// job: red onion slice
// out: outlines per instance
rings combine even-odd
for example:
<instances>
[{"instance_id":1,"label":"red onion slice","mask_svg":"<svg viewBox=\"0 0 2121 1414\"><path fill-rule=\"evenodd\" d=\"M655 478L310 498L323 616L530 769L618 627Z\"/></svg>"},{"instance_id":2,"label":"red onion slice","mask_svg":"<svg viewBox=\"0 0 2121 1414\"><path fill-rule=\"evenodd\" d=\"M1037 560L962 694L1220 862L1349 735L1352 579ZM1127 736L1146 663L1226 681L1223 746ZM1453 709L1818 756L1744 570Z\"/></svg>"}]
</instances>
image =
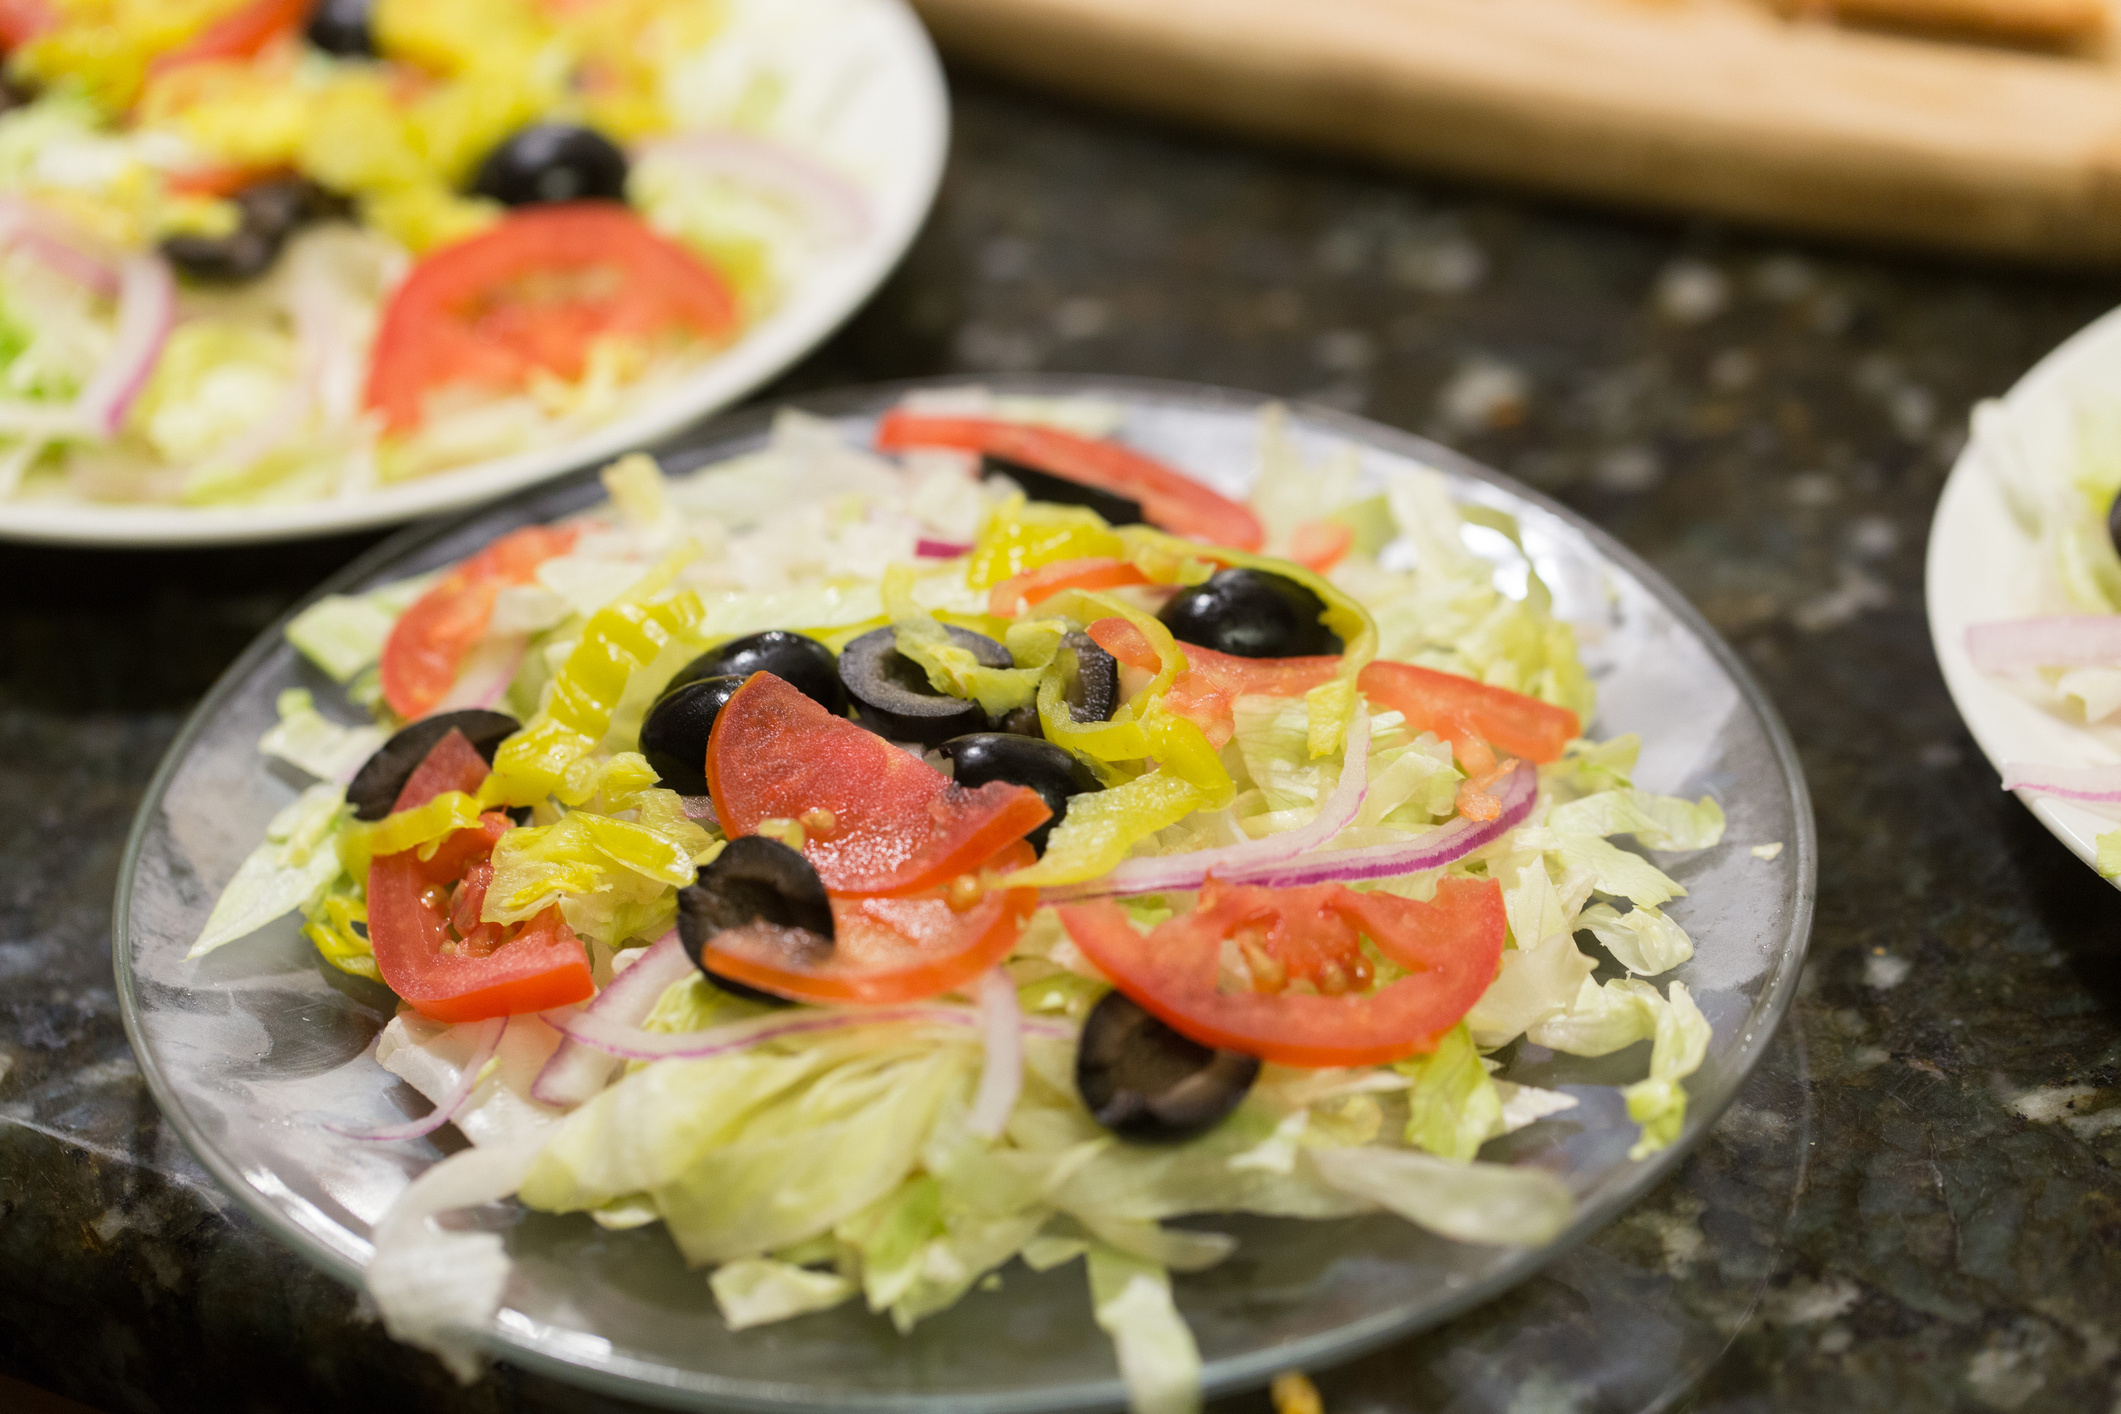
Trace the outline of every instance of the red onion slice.
<instances>
[{"instance_id":1,"label":"red onion slice","mask_svg":"<svg viewBox=\"0 0 2121 1414\"><path fill-rule=\"evenodd\" d=\"M0 197L0 245L21 249L63 277L108 298L119 293L120 277L117 265L88 239L57 215L20 198Z\"/></svg>"},{"instance_id":2,"label":"red onion slice","mask_svg":"<svg viewBox=\"0 0 2121 1414\"><path fill-rule=\"evenodd\" d=\"M1398 843L1349 850L1314 853L1275 868L1247 872L1242 878L1226 880L1273 888L1329 883L1350 883L1396 877L1444 866L1496 840L1523 822L1530 814L1538 795L1537 771L1530 763L1520 762L1491 791L1502 807L1493 820L1476 821L1461 817L1440 828Z\"/></svg>"},{"instance_id":3,"label":"red onion slice","mask_svg":"<svg viewBox=\"0 0 2121 1414\"><path fill-rule=\"evenodd\" d=\"M971 1008L935 1003L908 1004L846 1009L801 1008L689 1033L651 1032L583 1012L557 1011L543 1013L543 1019L574 1041L627 1060L699 1059L739 1051L775 1039L857 1027L898 1023L971 1028L982 1024L981 1014ZM1024 1022L1024 1033L1056 1039L1073 1039L1076 1029L1062 1022L1035 1017Z\"/></svg>"},{"instance_id":4,"label":"red onion slice","mask_svg":"<svg viewBox=\"0 0 2121 1414\"><path fill-rule=\"evenodd\" d=\"M126 260L120 270L119 307L113 349L105 362L82 388L72 408L82 430L108 437L117 434L130 407L146 385L176 320L176 287L168 265L156 255L139 255Z\"/></svg>"},{"instance_id":5,"label":"red onion slice","mask_svg":"<svg viewBox=\"0 0 2121 1414\"><path fill-rule=\"evenodd\" d=\"M916 540L915 553L919 558L946 559L956 558L970 552L973 546L968 543L938 540L923 537Z\"/></svg>"},{"instance_id":6,"label":"red onion slice","mask_svg":"<svg viewBox=\"0 0 2121 1414\"><path fill-rule=\"evenodd\" d=\"M1099 879L1044 891L1044 898L1060 900L1198 890L1210 874L1225 882L1253 882L1254 873L1278 868L1322 847L1357 818L1367 793L1370 720L1366 711L1356 710L1347 731L1342 776L1321 805L1316 818L1301 827L1227 848L1127 860Z\"/></svg>"},{"instance_id":7,"label":"red onion slice","mask_svg":"<svg viewBox=\"0 0 2121 1414\"><path fill-rule=\"evenodd\" d=\"M871 219L868 199L860 189L822 164L779 144L732 132L690 132L661 139L638 150L636 161L665 155L702 172L739 182L770 188L799 205L825 245L842 246L857 244L868 231Z\"/></svg>"},{"instance_id":8,"label":"red onion slice","mask_svg":"<svg viewBox=\"0 0 2121 1414\"><path fill-rule=\"evenodd\" d=\"M480 1083L488 1064L498 1051L510 1018L503 1016L475 1023L481 1029L475 1048L455 1086L438 1101L429 1115L397 1125L369 1128L328 1123L324 1127L337 1134L366 1142L392 1142L424 1137L453 1120Z\"/></svg>"},{"instance_id":9,"label":"red onion slice","mask_svg":"<svg viewBox=\"0 0 2121 1414\"><path fill-rule=\"evenodd\" d=\"M982 976L976 991L985 1058L981 1077L965 1122L968 1131L985 1139L999 1138L1022 1090L1024 1021L1015 987L1005 970L997 967Z\"/></svg>"},{"instance_id":10,"label":"red onion slice","mask_svg":"<svg viewBox=\"0 0 2121 1414\"><path fill-rule=\"evenodd\" d=\"M683 810L688 819L705 824L718 830L721 826L711 796L680 796Z\"/></svg>"},{"instance_id":11,"label":"red onion slice","mask_svg":"<svg viewBox=\"0 0 2121 1414\"><path fill-rule=\"evenodd\" d=\"M2121 804L2121 766L2087 767L2064 767L2007 761L2003 770L2002 788L2096 804Z\"/></svg>"},{"instance_id":12,"label":"red onion slice","mask_svg":"<svg viewBox=\"0 0 2121 1414\"><path fill-rule=\"evenodd\" d=\"M615 1026L635 1028L650 1015L667 988L691 975L694 967L673 928L609 982L581 1011L547 1013L544 1018L567 1035L532 1082L530 1095L540 1103L561 1107L576 1107L607 1087L619 1072L623 1059L576 1039L556 1017L591 1018Z\"/></svg>"},{"instance_id":13,"label":"red onion slice","mask_svg":"<svg viewBox=\"0 0 2121 1414\"><path fill-rule=\"evenodd\" d=\"M468 708L492 708L501 700L520 668L527 647L528 635L505 634L489 636L467 654L449 691L433 710L440 711Z\"/></svg>"},{"instance_id":14,"label":"red onion slice","mask_svg":"<svg viewBox=\"0 0 2121 1414\"><path fill-rule=\"evenodd\" d=\"M2057 615L1994 622L1970 626L1966 632L1966 646L1974 666L1983 672L1998 673L2030 671L2045 667L2121 666L2121 615Z\"/></svg>"}]
</instances>

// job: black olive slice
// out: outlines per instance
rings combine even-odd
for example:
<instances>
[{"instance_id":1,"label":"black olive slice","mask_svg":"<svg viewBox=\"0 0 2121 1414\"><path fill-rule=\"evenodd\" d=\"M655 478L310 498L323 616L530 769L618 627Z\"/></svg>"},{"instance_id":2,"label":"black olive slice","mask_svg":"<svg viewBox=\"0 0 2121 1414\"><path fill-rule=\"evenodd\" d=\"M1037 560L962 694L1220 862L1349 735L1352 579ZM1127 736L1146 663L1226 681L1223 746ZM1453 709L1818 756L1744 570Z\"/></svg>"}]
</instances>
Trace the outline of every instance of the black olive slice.
<instances>
[{"instance_id":1,"label":"black olive slice","mask_svg":"<svg viewBox=\"0 0 2121 1414\"><path fill-rule=\"evenodd\" d=\"M1084 763L1064 749L1042 739L1002 732L968 734L944 742L936 749L953 762L955 782L972 789L996 780L1023 786L1036 792L1052 812L1052 818L1026 837L1036 853L1042 854L1048 836L1066 815L1068 797L1103 789L1099 781Z\"/></svg>"},{"instance_id":2,"label":"black olive slice","mask_svg":"<svg viewBox=\"0 0 2121 1414\"><path fill-rule=\"evenodd\" d=\"M709 737L720 710L745 680L740 676L726 675L685 681L661 695L643 720L638 739L638 749L658 775L660 784L682 795L697 796L709 794L705 765Z\"/></svg>"},{"instance_id":3,"label":"black olive slice","mask_svg":"<svg viewBox=\"0 0 2121 1414\"><path fill-rule=\"evenodd\" d=\"M1077 1088L1095 1120L1124 1138L1137 1141L1170 1142L1187 1139L1216 1125L1238 1105L1252 1086L1261 1065L1257 1058L1237 1052L1212 1048L1186 1038L1115 989L1091 1008L1082 1028L1076 1068Z\"/></svg>"},{"instance_id":4,"label":"black olive slice","mask_svg":"<svg viewBox=\"0 0 2121 1414\"><path fill-rule=\"evenodd\" d=\"M1110 720L1121 703L1120 680L1117 660L1081 630L1072 630L1063 637L1061 651L1064 656L1072 655L1074 665L1066 680L1063 695L1069 706L1071 720L1080 723Z\"/></svg>"},{"instance_id":5,"label":"black olive slice","mask_svg":"<svg viewBox=\"0 0 2121 1414\"><path fill-rule=\"evenodd\" d=\"M683 667L665 688L667 692L692 681L721 676L747 677L761 670L781 678L837 716L844 716L848 709L848 697L839 675L837 660L829 648L817 640L801 634L782 630L769 630L720 644Z\"/></svg>"},{"instance_id":6,"label":"black olive slice","mask_svg":"<svg viewBox=\"0 0 2121 1414\"><path fill-rule=\"evenodd\" d=\"M626 156L610 139L592 129L573 124L545 123L522 128L494 148L484 159L472 183L471 191L511 207L583 200L624 201L628 166Z\"/></svg>"},{"instance_id":7,"label":"black olive slice","mask_svg":"<svg viewBox=\"0 0 2121 1414\"><path fill-rule=\"evenodd\" d=\"M304 31L309 42L322 51L346 57L376 57L378 52L374 41L373 22L374 0L318 0Z\"/></svg>"},{"instance_id":8,"label":"black olive slice","mask_svg":"<svg viewBox=\"0 0 2121 1414\"><path fill-rule=\"evenodd\" d=\"M1207 582L1181 591L1168 601L1159 616L1178 640L1235 656L1265 658L1337 654L1344 649L1339 637L1319 621L1326 607L1315 592L1284 576L1246 567L1217 571Z\"/></svg>"},{"instance_id":9,"label":"black olive slice","mask_svg":"<svg viewBox=\"0 0 2121 1414\"><path fill-rule=\"evenodd\" d=\"M237 229L219 237L183 233L162 240L160 249L170 262L195 279L216 282L239 282L259 277L274 264L290 235L302 224L346 214L350 209L344 199L305 179L291 176L254 183L232 197L240 215Z\"/></svg>"},{"instance_id":10,"label":"black olive slice","mask_svg":"<svg viewBox=\"0 0 2121 1414\"><path fill-rule=\"evenodd\" d=\"M920 665L897 651L894 630L887 626L862 635L845 646L839 658L839 674L862 724L891 740L934 746L948 739L988 727L987 714L977 703L935 692ZM1015 666L1006 649L995 640L953 625L946 630L958 645L972 652L984 666L1006 669Z\"/></svg>"},{"instance_id":11,"label":"black olive slice","mask_svg":"<svg viewBox=\"0 0 2121 1414\"><path fill-rule=\"evenodd\" d=\"M2107 520L2110 540L2121 553L2121 492L2117 494L2110 506Z\"/></svg>"},{"instance_id":12,"label":"black olive slice","mask_svg":"<svg viewBox=\"0 0 2121 1414\"><path fill-rule=\"evenodd\" d=\"M699 872L696 882L678 894L678 927L681 944L697 967L719 988L756 1000L781 1002L785 999L715 973L709 965L706 945L720 933L759 923L778 929L776 943L801 953L801 962L814 963L831 954L835 933L829 898L815 870L799 851L764 836L743 836L730 841L720 854Z\"/></svg>"},{"instance_id":13,"label":"black olive slice","mask_svg":"<svg viewBox=\"0 0 2121 1414\"><path fill-rule=\"evenodd\" d=\"M522 727L519 721L509 714L479 709L467 709L436 714L410 723L387 740L359 769L347 787L347 799L355 808L355 819L377 821L390 814L409 777L450 730L460 731L489 764L502 741Z\"/></svg>"},{"instance_id":14,"label":"black olive slice","mask_svg":"<svg viewBox=\"0 0 2121 1414\"><path fill-rule=\"evenodd\" d=\"M1144 524L1141 503L1118 494L1005 458L983 453L981 460L981 477L1004 476L1021 488L1031 500L1058 504L1082 506L1095 512L1111 526Z\"/></svg>"}]
</instances>

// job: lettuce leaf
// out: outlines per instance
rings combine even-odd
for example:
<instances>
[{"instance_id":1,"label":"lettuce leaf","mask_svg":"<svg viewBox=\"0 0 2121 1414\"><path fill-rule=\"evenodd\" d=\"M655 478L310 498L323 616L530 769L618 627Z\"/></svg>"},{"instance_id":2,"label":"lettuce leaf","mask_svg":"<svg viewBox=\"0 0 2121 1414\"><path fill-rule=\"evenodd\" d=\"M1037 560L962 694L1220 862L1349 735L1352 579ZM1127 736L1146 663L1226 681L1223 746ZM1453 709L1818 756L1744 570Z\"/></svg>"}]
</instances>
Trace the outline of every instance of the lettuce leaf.
<instances>
[{"instance_id":1,"label":"lettuce leaf","mask_svg":"<svg viewBox=\"0 0 2121 1414\"><path fill-rule=\"evenodd\" d=\"M856 1293L857 1285L847 1277L768 1258L745 1258L722 1264L710 1275L709 1285L726 1325L733 1330L741 1330L836 1306Z\"/></svg>"},{"instance_id":2,"label":"lettuce leaf","mask_svg":"<svg viewBox=\"0 0 2121 1414\"><path fill-rule=\"evenodd\" d=\"M1643 847L1658 850L1694 850L1709 847L1721 840L1725 824L1724 812L1716 801L1706 797L1693 803L1674 797L1656 795L1631 788L1606 791L1557 806L1547 815L1547 827L1561 833L1586 833L1604 836L1632 833Z\"/></svg>"},{"instance_id":3,"label":"lettuce leaf","mask_svg":"<svg viewBox=\"0 0 2121 1414\"><path fill-rule=\"evenodd\" d=\"M1658 975L1682 964L1694 956L1694 946L1683 928L1654 907L1638 907L1623 915L1609 905L1599 904L1583 911L1576 920L1578 928L1588 929L1628 971L1640 975Z\"/></svg>"},{"instance_id":4,"label":"lettuce leaf","mask_svg":"<svg viewBox=\"0 0 2121 1414\"><path fill-rule=\"evenodd\" d=\"M328 719L316 710L312 693L298 688L281 691L275 704L280 721L259 740L260 752L281 759L324 781L347 781L386 740L385 732L372 725L346 726Z\"/></svg>"},{"instance_id":5,"label":"lettuce leaf","mask_svg":"<svg viewBox=\"0 0 2121 1414\"><path fill-rule=\"evenodd\" d=\"M1168 1274L1160 1266L1119 1252L1101 1243L1087 1248L1087 1270L1095 1321L1112 1338L1133 1414L1192 1414L1200 1408L1201 1357L1191 1332L1174 1306Z\"/></svg>"},{"instance_id":6,"label":"lettuce leaf","mask_svg":"<svg viewBox=\"0 0 2121 1414\"><path fill-rule=\"evenodd\" d=\"M268 822L265 841L251 852L221 894L187 956L195 959L253 932L289 912L313 908L342 871L334 840L343 821L344 789L334 782L321 782L306 790Z\"/></svg>"},{"instance_id":7,"label":"lettuce leaf","mask_svg":"<svg viewBox=\"0 0 2121 1414\"><path fill-rule=\"evenodd\" d=\"M1447 1031L1432 1054L1397 1063L1395 1068L1412 1082L1407 1093L1408 1117L1404 1135L1407 1143L1449 1160L1472 1161L1485 1141L1499 1131L1503 1118L1501 1097L1473 1043L1469 1028L1462 1022Z\"/></svg>"},{"instance_id":8,"label":"lettuce leaf","mask_svg":"<svg viewBox=\"0 0 2121 1414\"><path fill-rule=\"evenodd\" d=\"M288 642L335 681L346 684L377 663L396 619L431 585L436 576L429 574L398 581L358 595L326 595L295 616L284 631Z\"/></svg>"},{"instance_id":9,"label":"lettuce leaf","mask_svg":"<svg viewBox=\"0 0 2121 1414\"><path fill-rule=\"evenodd\" d=\"M1323 1181L1342 1191L1369 1200L1429 1230L1457 1241L1501 1245L1540 1245L1556 1238L1574 1216L1574 1201L1565 1183L1544 1169L1478 1162L1456 1163L1414 1150L1365 1147L1314 1150L1309 1159Z\"/></svg>"}]
</instances>

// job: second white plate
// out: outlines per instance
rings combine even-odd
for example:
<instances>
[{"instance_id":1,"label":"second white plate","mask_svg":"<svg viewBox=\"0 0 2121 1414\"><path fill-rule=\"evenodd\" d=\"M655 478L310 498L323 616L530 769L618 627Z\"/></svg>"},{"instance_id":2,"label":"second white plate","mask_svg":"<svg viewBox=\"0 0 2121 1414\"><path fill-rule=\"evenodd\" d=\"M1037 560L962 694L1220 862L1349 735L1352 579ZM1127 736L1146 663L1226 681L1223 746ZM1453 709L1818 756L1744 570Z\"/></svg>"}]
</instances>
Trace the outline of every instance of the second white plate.
<instances>
[{"instance_id":1,"label":"second white plate","mask_svg":"<svg viewBox=\"0 0 2121 1414\"><path fill-rule=\"evenodd\" d=\"M2121 408L2121 309L2092 323L2044 357L2002 398L2000 416L1982 418L1946 482L1932 523L1925 573L1925 596L1933 643L1950 695L1975 741L2000 773L2008 761L2065 766L2121 765L2121 725L2087 725L2049 708L1972 666L1965 631L1975 624L2052 611L2037 594L2043 568L2039 538L2014 517L2005 495L2001 459L2013 457L2033 476L2057 475L2077 457L2085 411L2102 406ZM2077 803L2019 794L2041 823L2090 866L2096 860L2096 836L2115 829L2121 818Z\"/></svg>"}]
</instances>

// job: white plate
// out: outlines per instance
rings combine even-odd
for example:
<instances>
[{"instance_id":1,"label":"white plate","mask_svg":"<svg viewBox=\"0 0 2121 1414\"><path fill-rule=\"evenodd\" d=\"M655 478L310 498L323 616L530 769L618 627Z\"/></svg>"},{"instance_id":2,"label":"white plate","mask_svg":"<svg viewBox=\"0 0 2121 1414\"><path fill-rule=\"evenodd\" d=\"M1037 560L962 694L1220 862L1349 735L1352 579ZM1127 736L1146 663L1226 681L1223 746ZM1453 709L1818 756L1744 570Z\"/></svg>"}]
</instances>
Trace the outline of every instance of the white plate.
<instances>
[{"instance_id":1,"label":"white plate","mask_svg":"<svg viewBox=\"0 0 2121 1414\"><path fill-rule=\"evenodd\" d=\"M2037 596L2042 570L2039 541L2010 511L1999 476L1998 459L2016 455L2027 472L2041 478L2059 473L2076 455L2082 410L2098 406L2121 407L2121 309L2088 325L2041 360L2003 397L2001 418L1981 423L1948 477L1931 528L1925 575L1927 609L1933 642L1950 695L1974 739L2000 774L2007 761L2067 766L2121 764L2121 726L2088 726L1973 668L1965 643L1966 628L1974 624L2051 611ZM2037 818L2087 864L2095 863L2097 835L2116 829L2117 817L2079 804L2018 792Z\"/></svg>"},{"instance_id":2,"label":"white plate","mask_svg":"<svg viewBox=\"0 0 2121 1414\"><path fill-rule=\"evenodd\" d=\"M658 398L574 441L469 465L346 499L273 506L199 508L0 501L0 539L109 546L204 545L300 538L386 525L484 502L572 469L663 439L760 387L820 343L860 306L892 270L917 232L934 198L948 144L948 101L937 57L923 28L903 0L844 0L875 36L866 83L846 98L860 107L859 121L848 119L842 127L861 133L871 220L855 243L814 267L777 310L750 328L730 349Z\"/></svg>"}]
</instances>

